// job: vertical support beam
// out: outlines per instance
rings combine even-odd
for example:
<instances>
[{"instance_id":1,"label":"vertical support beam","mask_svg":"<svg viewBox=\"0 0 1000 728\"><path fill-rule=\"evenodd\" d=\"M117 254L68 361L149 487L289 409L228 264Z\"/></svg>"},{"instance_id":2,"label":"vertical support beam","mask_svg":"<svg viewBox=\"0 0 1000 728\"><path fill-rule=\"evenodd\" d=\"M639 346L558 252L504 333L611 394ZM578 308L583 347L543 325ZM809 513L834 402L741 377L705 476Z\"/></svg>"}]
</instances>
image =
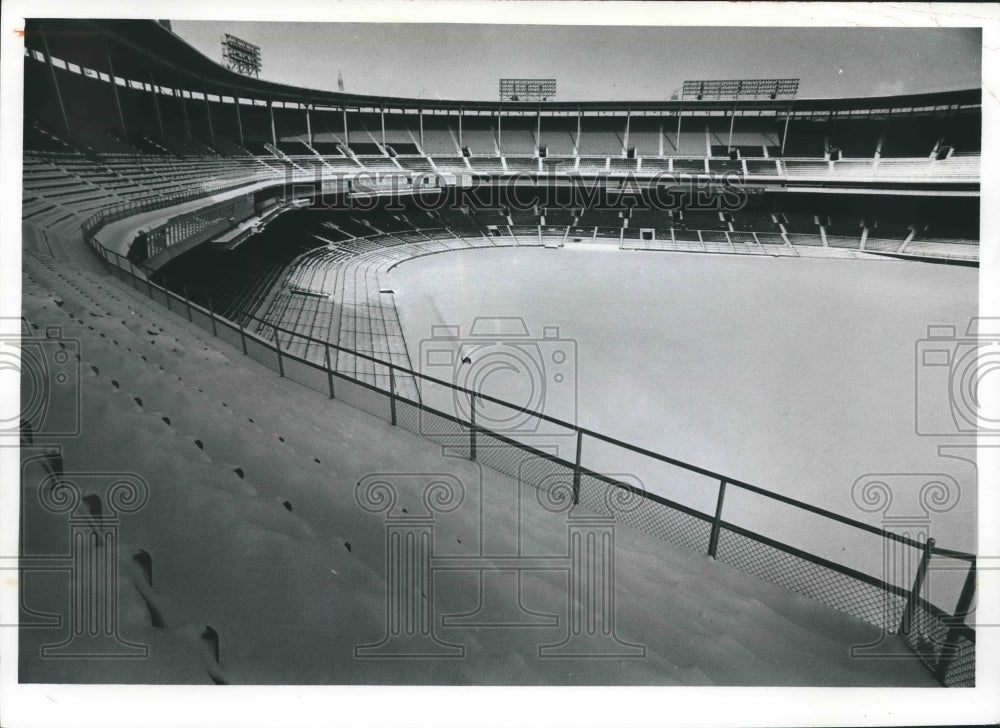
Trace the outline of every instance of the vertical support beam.
<instances>
[{"instance_id":1,"label":"vertical support beam","mask_svg":"<svg viewBox=\"0 0 1000 728\"><path fill-rule=\"evenodd\" d=\"M500 154L503 154L502 137L502 110L498 108L497 119L497 147Z\"/></svg>"},{"instance_id":2,"label":"vertical support beam","mask_svg":"<svg viewBox=\"0 0 1000 728\"><path fill-rule=\"evenodd\" d=\"M48 63L52 81L66 133L70 135L71 131L60 88L52 59L47 40L43 25L39 24L47 65Z\"/></svg>"},{"instance_id":3,"label":"vertical support beam","mask_svg":"<svg viewBox=\"0 0 1000 728\"><path fill-rule=\"evenodd\" d=\"M679 152L681 131L682 121L682 110L678 109L677 127L675 145L675 151Z\"/></svg>"},{"instance_id":4,"label":"vertical support beam","mask_svg":"<svg viewBox=\"0 0 1000 728\"><path fill-rule=\"evenodd\" d=\"M420 148L422 153L426 153L424 149L424 135L423 114L423 110L422 108L418 110L419 138Z\"/></svg>"},{"instance_id":5,"label":"vertical support beam","mask_svg":"<svg viewBox=\"0 0 1000 728\"><path fill-rule=\"evenodd\" d=\"M790 110L786 112L786 116L782 138L781 149L782 157L785 152L785 147L788 133L788 129L790 117Z\"/></svg>"},{"instance_id":6,"label":"vertical support beam","mask_svg":"<svg viewBox=\"0 0 1000 728\"><path fill-rule=\"evenodd\" d=\"M235 112L240 145L241 147L245 146L245 140L241 118L238 90L234 92L233 100L234 99Z\"/></svg>"},{"instance_id":7,"label":"vertical support beam","mask_svg":"<svg viewBox=\"0 0 1000 728\"><path fill-rule=\"evenodd\" d=\"M541 109L539 105L537 112L536 137L535 139L536 143L536 154L538 147L542 146L541 138Z\"/></svg>"},{"instance_id":8,"label":"vertical support beam","mask_svg":"<svg viewBox=\"0 0 1000 728\"><path fill-rule=\"evenodd\" d=\"M182 286L183 292L187 315L189 322L193 322L191 307L188 293L186 285Z\"/></svg>"},{"instance_id":9,"label":"vertical support beam","mask_svg":"<svg viewBox=\"0 0 1000 728\"><path fill-rule=\"evenodd\" d=\"M623 144L622 152L622 156L627 156L627 153L629 145L630 128L631 112L630 107L627 111L626 122Z\"/></svg>"},{"instance_id":10,"label":"vertical support beam","mask_svg":"<svg viewBox=\"0 0 1000 728\"><path fill-rule=\"evenodd\" d=\"M343 144L349 147L350 142L349 141L348 130L347 111L345 106L342 110L343 132Z\"/></svg>"},{"instance_id":11,"label":"vertical support beam","mask_svg":"<svg viewBox=\"0 0 1000 728\"><path fill-rule=\"evenodd\" d=\"M713 520L708 549L708 554L713 560L716 556L719 534L721 526L722 515L726 485L726 481L721 479L719 487L715 515Z\"/></svg>"},{"instance_id":12,"label":"vertical support beam","mask_svg":"<svg viewBox=\"0 0 1000 728\"><path fill-rule=\"evenodd\" d=\"M327 375L329 394L329 399L334 399L335 395L333 379L332 367L329 342L324 342L324 364Z\"/></svg>"},{"instance_id":13,"label":"vertical support beam","mask_svg":"<svg viewBox=\"0 0 1000 728\"><path fill-rule=\"evenodd\" d=\"M459 146L464 148L463 131L462 122L463 112L460 107L458 118L458 132Z\"/></svg>"},{"instance_id":14,"label":"vertical support beam","mask_svg":"<svg viewBox=\"0 0 1000 728\"><path fill-rule=\"evenodd\" d=\"M276 127L275 123L273 107L273 101L268 99L267 105L269 113L272 145L277 147Z\"/></svg>"},{"instance_id":15,"label":"vertical support beam","mask_svg":"<svg viewBox=\"0 0 1000 728\"><path fill-rule=\"evenodd\" d=\"M470 433L470 460L475 461L476 459L476 423L475 410L476 406L475 393L473 392L470 396L470 418L471 422Z\"/></svg>"},{"instance_id":16,"label":"vertical support beam","mask_svg":"<svg viewBox=\"0 0 1000 728\"><path fill-rule=\"evenodd\" d=\"M204 78L202 78L202 91L205 103L206 116L208 121L210 140L213 146L217 143L216 142L214 131L214 126L212 120L210 103L208 97L209 95L204 84Z\"/></svg>"},{"instance_id":17,"label":"vertical support beam","mask_svg":"<svg viewBox=\"0 0 1000 728\"><path fill-rule=\"evenodd\" d=\"M105 54L115 105L117 112L123 142L127 142L128 136L121 104L110 52L110 44L105 37Z\"/></svg>"},{"instance_id":18,"label":"vertical support beam","mask_svg":"<svg viewBox=\"0 0 1000 728\"><path fill-rule=\"evenodd\" d=\"M729 134L727 144L727 153L731 151L732 145L732 140L734 128L735 114L735 109L732 109L730 115L730 123Z\"/></svg>"},{"instance_id":19,"label":"vertical support beam","mask_svg":"<svg viewBox=\"0 0 1000 728\"><path fill-rule=\"evenodd\" d=\"M272 325L274 336L279 372L279 377L284 377L283 359L280 341L276 324Z\"/></svg>"},{"instance_id":20,"label":"vertical support beam","mask_svg":"<svg viewBox=\"0 0 1000 728\"><path fill-rule=\"evenodd\" d=\"M307 136L307 142L310 147L313 147L314 137L311 122L311 104L307 102L305 105L305 112Z\"/></svg>"},{"instance_id":21,"label":"vertical support beam","mask_svg":"<svg viewBox=\"0 0 1000 728\"><path fill-rule=\"evenodd\" d=\"M574 469L572 490L573 496L573 504L578 506L579 502L581 474L582 452L582 443L583 433L578 428L577 433L577 437Z\"/></svg>"},{"instance_id":22,"label":"vertical support beam","mask_svg":"<svg viewBox=\"0 0 1000 728\"><path fill-rule=\"evenodd\" d=\"M211 298L209 298L207 304L208 302L208 309L211 325L213 337L217 337L217 331L213 304Z\"/></svg>"},{"instance_id":23,"label":"vertical support beam","mask_svg":"<svg viewBox=\"0 0 1000 728\"><path fill-rule=\"evenodd\" d=\"M186 135L186 140L190 142L193 138L191 126L184 94L185 92L182 90L177 89L177 97L180 102L184 123Z\"/></svg>"},{"instance_id":24,"label":"vertical support beam","mask_svg":"<svg viewBox=\"0 0 1000 728\"><path fill-rule=\"evenodd\" d=\"M396 427L397 424L396 394L395 387L394 366L390 363L388 366L389 370L389 388L391 417L391 424Z\"/></svg>"},{"instance_id":25,"label":"vertical support beam","mask_svg":"<svg viewBox=\"0 0 1000 728\"><path fill-rule=\"evenodd\" d=\"M912 588L908 595L899 630L901 635L908 635L912 627L917 607L917 603L928 568L935 542L934 538L928 538L924 545L924 547Z\"/></svg>"},{"instance_id":26,"label":"vertical support beam","mask_svg":"<svg viewBox=\"0 0 1000 728\"><path fill-rule=\"evenodd\" d=\"M574 143L574 156L579 156L580 152L580 143L582 127L582 109L578 109L577 118L577 131Z\"/></svg>"},{"instance_id":27,"label":"vertical support beam","mask_svg":"<svg viewBox=\"0 0 1000 728\"><path fill-rule=\"evenodd\" d=\"M155 114L161 139L166 140L165 128L163 122L159 102L159 94L153 73L152 66L148 52L146 52L146 58L149 81L152 88L152 96Z\"/></svg>"},{"instance_id":28,"label":"vertical support beam","mask_svg":"<svg viewBox=\"0 0 1000 728\"><path fill-rule=\"evenodd\" d=\"M383 106L380 110L381 143L384 149L386 145L385 118L385 110Z\"/></svg>"}]
</instances>

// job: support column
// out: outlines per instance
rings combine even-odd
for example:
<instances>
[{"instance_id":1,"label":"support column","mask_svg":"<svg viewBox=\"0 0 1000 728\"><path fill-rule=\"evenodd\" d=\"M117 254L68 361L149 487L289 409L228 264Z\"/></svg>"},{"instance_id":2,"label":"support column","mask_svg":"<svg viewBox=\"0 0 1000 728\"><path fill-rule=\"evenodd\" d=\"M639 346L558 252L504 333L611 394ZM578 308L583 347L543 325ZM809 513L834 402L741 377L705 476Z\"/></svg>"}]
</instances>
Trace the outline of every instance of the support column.
<instances>
[{"instance_id":1,"label":"support column","mask_svg":"<svg viewBox=\"0 0 1000 728\"><path fill-rule=\"evenodd\" d=\"M268 100L267 104L269 113L272 145L277 147L276 128L273 109L273 100Z\"/></svg>"},{"instance_id":2,"label":"support column","mask_svg":"<svg viewBox=\"0 0 1000 728\"><path fill-rule=\"evenodd\" d=\"M308 101L305 105L305 112L307 135L307 143L311 148L313 145L314 139L311 122L311 105Z\"/></svg>"},{"instance_id":3,"label":"support column","mask_svg":"<svg viewBox=\"0 0 1000 728\"><path fill-rule=\"evenodd\" d=\"M147 52L146 57L148 74L152 92L153 103L161 139L166 140L165 129L163 124L161 112L158 99L159 95L153 74L149 55Z\"/></svg>"},{"instance_id":4,"label":"support column","mask_svg":"<svg viewBox=\"0 0 1000 728\"><path fill-rule=\"evenodd\" d=\"M730 152L732 147L732 140L734 127L735 115L735 110L731 110L731 120L730 124L729 135L727 143L727 152Z\"/></svg>"},{"instance_id":5,"label":"support column","mask_svg":"<svg viewBox=\"0 0 1000 728\"><path fill-rule=\"evenodd\" d=\"M418 109L419 136L419 140L420 144L421 152L426 154L424 147L424 137L423 114L423 109Z\"/></svg>"},{"instance_id":6,"label":"support column","mask_svg":"<svg viewBox=\"0 0 1000 728\"><path fill-rule=\"evenodd\" d=\"M53 85L63 121L65 129L68 135L72 133L68 122L68 118L59 86L57 77L47 41L47 37L44 30L43 26L39 24L46 60L50 70Z\"/></svg>"},{"instance_id":7,"label":"support column","mask_svg":"<svg viewBox=\"0 0 1000 728\"><path fill-rule=\"evenodd\" d=\"M240 110L240 103L238 93L238 89L234 94L234 103L240 144L241 148L245 146L245 139L242 124Z\"/></svg>"},{"instance_id":8,"label":"support column","mask_svg":"<svg viewBox=\"0 0 1000 728\"><path fill-rule=\"evenodd\" d=\"M574 156L579 156L580 152L580 142L582 127L582 110L578 109L577 120L577 130L576 137L574 143Z\"/></svg>"},{"instance_id":9,"label":"support column","mask_svg":"<svg viewBox=\"0 0 1000 728\"><path fill-rule=\"evenodd\" d=\"M631 114L630 109L627 110L626 123L622 153L623 156L627 156L627 152L629 147L630 125Z\"/></svg>"},{"instance_id":10,"label":"support column","mask_svg":"<svg viewBox=\"0 0 1000 728\"><path fill-rule=\"evenodd\" d=\"M113 66L110 53L110 45L105 38L105 47L107 64L111 87L120 125L120 129L122 134L122 141L127 142L128 137L119 95Z\"/></svg>"},{"instance_id":11,"label":"support column","mask_svg":"<svg viewBox=\"0 0 1000 728\"><path fill-rule=\"evenodd\" d=\"M178 92L176 98L179 99L185 126L186 140L190 142L193 137L185 100L184 91L179 89L174 90Z\"/></svg>"},{"instance_id":12,"label":"support column","mask_svg":"<svg viewBox=\"0 0 1000 728\"><path fill-rule=\"evenodd\" d=\"M343 131L343 141L344 145L349 147L348 127L346 106L342 109Z\"/></svg>"},{"instance_id":13,"label":"support column","mask_svg":"<svg viewBox=\"0 0 1000 728\"><path fill-rule=\"evenodd\" d=\"M785 147L788 133L788 129L790 117L790 109L786 114L786 116L784 128L781 145L781 152L783 157L785 151Z\"/></svg>"},{"instance_id":14,"label":"support column","mask_svg":"<svg viewBox=\"0 0 1000 728\"><path fill-rule=\"evenodd\" d=\"M208 96L209 96L204 84L204 78L202 78L202 91L204 99L209 130L210 140L213 146L216 144L214 132L214 126L212 122L211 109Z\"/></svg>"},{"instance_id":15,"label":"support column","mask_svg":"<svg viewBox=\"0 0 1000 728\"><path fill-rule=\"evenodd\" d=\"M385 117L385 112L384 107L380 109L381 143L384 150L386 146Z\"/></svg>"},{"instance_id":16,"label":"support column","mask_svg":"<svg viewBox=\"0 0 1000 728\"><path fill-rule=\"evenodd\" d=\"M536 153L541 144L541 111L539 106L537 113L536 136Z\"/></svg>"}]
</instances>

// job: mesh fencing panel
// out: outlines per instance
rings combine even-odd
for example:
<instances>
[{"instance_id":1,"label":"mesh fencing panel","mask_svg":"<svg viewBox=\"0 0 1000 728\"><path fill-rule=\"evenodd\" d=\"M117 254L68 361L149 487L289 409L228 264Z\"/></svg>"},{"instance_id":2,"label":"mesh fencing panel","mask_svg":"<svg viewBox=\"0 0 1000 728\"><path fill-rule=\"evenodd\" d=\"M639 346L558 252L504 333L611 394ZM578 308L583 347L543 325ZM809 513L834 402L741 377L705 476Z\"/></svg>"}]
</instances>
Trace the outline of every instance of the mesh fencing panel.
<instances>
[{"instance_id":1,"label":"mesh fencing panel","mask_svg":"<svg viewBox=\"0 0 1000 728\"><path fill-rule=\"evenodd\" d=\"M345 378L337 377L334 383L336 398L354 407L386 421L391 421L391 406L390 397L384 393Z\"/></svg>"},{"instance_id":2,"label":"mesh fencing panel","mask_svg":"<svg viewBox=\"0 0 1000 728\"><path fill-rule=\"evenodd\" d=\"M453 419L426 408L420 407L410 402L397 400L397 424L407 430L445 447L450 455L469 458L471 453L469 429Z\"/></svg>"},{"instance_id":3,"label":"mesh fencing panel","mask_svg":"<svg viewBox=\"0 0 1000 728\"><path fill-rule=\"evenodd\" d=\"M612 515L617 521L663 540L703 553L707 553L711 527L709 523L689 514L640 496L630 498L620 507L613 507L618 500L608 489L617 487L606 480L589 474L581 474L579 500L581 506L598 513Z\"/></svg>"},{"instance_id":4,"label":"mesh fencing panel","mask_svg":"<svg viewBox=\"0 0 1000 728\"><path fill-rule=\"evenodd\" d=\"M943 677L943 683L949 687L975 687L975 642L963 636L959 640L953 657Z\"/></svg>"},{"instance_id":5,"label":"mesh fencing panel","mask_svg":"<svg viewBox=\"0 0 1000 728\"><path fill-rule=\"evenodd\" d=\"M329 384L326 370L320 365L302 361L286 355L283 359L284 372L286 377L317 392L329 395Z\"/></svg>"},{"instance_id":6,"label":"mesh fencing panel","mask_svg":"<svg viewBox=\"0 0 1000 728\"><path fill-rule=\"evenodd\" d=\"M513 444L506 439L477 430L476 437L476 460L484 466L537 486L545 479L554 475L564 475L567 471L571 473L573 469L547 457L540 451L530 449L526 446Z\"/></svg>"},{"instance_id":7,"label":"mesh fencing panel","mask_svg":"<svg viewBox=\"0 0 1000 728\"><path fill-rule=\"evenodd\" d=\"M724 527L720 531L716 559L762 579L818 601L891 632L897 630L904 606L902 598L883 589L730 530Z\"/></svg>"},{"instance_id":8,"label":"mesh fencing panel","mask_svg":"<svg viewBox=\"0 0 1000 728\"><path fill-rule=\"evenodd\" d=\"M927 608L926 604L918 603L915 607L909 630L904 635L904 639L916 655L933 670L945 646L950 626L942 620L940 615Z\"/></svg>"}]
</instances>

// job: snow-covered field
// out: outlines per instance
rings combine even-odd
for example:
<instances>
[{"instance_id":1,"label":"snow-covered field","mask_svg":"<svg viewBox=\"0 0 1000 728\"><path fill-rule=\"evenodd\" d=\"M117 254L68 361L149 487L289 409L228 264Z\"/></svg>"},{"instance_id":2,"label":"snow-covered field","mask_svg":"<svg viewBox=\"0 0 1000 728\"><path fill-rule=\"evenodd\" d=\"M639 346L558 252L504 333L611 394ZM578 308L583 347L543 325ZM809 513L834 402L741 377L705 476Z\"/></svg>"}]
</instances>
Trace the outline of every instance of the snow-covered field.
<instances>
[{"instance_id":1,"label":"snow-covered field","mask_svg":"<svg viewBox=\"0 0 1000 728\"><path fill-rule=\"evenodd\" d=\"M558 326L560 338L575 341L577 373L557 385L548 371L544 394L546 414L569 419L598 432L877 525L897 515L928 529L942 547L975 550L976 474L971 462L938 456L938 441L914 433L916 346L930 324L955 324L961 335L977 308L977 269L887 260L854 260L587 250L577 249L486 249L417 258L395 268L383 283L392 287L414 367L428 372L425 350L434 325L460 326L460 337L475 341L469 333L477 317L522 317L533 338L542 339L543 327ZM729 520L876 574L881 567L881 540L730 488L724 516ZM710 512L716 503L714 483L681 478L676 471L588 442L589 454L613 472L634 473L648 489ZM919 488L933 472L951 475L962 491L949 511L925 515L918 502ZM852 500L852 485L865 474L878 474L893 490L893 511L866 513ZM520 404L540 401L517 375L501 372L484 379L484 391ZM943 392L923 392L921 397L937 397L935 407L947 407Z\"/></svg>"}]
</instances>

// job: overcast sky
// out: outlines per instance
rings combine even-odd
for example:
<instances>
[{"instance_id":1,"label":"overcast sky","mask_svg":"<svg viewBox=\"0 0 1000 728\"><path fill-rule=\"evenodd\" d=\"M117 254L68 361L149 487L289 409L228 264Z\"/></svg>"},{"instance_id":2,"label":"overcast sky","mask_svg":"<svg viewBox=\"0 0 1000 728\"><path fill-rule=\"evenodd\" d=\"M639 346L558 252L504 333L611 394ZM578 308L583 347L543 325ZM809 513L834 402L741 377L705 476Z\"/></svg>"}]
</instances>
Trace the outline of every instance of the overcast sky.
<instances>
[{"instance_id":1,"label":"overcast sky","mask_svg":"<svg viewBox=\"0 0 1000 728\"><path fill-rule=\"evenodd\" d=\"M311 88L336 91L338 71L342 71L347 92L410 97L491 100L498 98L498 78L557 78L559 100L664 100L686 80L738 78L801 77L800 97L883 95L979 87L981 72L981 30L954 28L760 28L495 25L435 24L291 23L208 21L173 21L173 30L212 60L221 61L220 36L227 31L261 47L264 79Z\"/></svg>"}]
</instances>

